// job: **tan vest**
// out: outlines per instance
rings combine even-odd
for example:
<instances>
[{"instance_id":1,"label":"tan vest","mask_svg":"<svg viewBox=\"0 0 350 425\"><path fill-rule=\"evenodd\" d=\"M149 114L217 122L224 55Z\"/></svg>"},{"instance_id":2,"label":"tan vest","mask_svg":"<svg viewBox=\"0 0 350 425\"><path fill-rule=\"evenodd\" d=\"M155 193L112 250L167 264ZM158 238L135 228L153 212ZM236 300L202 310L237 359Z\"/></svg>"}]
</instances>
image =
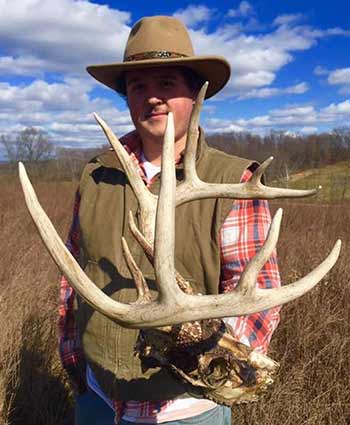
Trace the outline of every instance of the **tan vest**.
<instances>
[{"instance_id":1,"label":"tan vest","mask_svg":"<svg viewBox=\"0 0 350 425\"><path fill-rule=\"evenodd\" d=\"M155 290L153 269L138 244L133 238L128 228L128 212L132 211L137 223L139 215L138 203L126 176L113 151L109 151L94 159L85 167L80 184L81 201L79 215L81 230L81 262L86 273L107 295L120 302L128 303L136 300L136 290L122 254L121 237L125 237L136 262L142 271L151 289ZM183 396L191 391L171 375L166 369L157 367L143 371L140 361L134 354L134 346L139 331L124 328L95 311L83 300L79 298L77 314L85 355L103 391L114 400L165 400ZM208 199L188 203L176 208L176 238L175 261L176 268L191 284L196 292L213 294L218 292L218 286L220 278L220 261L219 230L232 205L232 200L216 199ZM238 183L243 172L252 162L232 156L208 147L201 136L197 154L197 171L200 178L207 182L218 183ZM183 180L183 169L180 163L176 171L178 181ZM159 188L159 177L151 186L152 193L157 193Z\"/></svg>"}]
</instances>

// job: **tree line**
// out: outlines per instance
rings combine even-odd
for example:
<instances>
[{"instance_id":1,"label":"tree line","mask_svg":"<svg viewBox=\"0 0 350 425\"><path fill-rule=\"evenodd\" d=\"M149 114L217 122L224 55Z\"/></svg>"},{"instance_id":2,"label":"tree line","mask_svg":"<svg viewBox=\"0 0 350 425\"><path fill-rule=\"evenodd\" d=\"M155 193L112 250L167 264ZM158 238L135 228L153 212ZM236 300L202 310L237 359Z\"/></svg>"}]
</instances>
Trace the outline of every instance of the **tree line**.
<instances>
[{"instance_id":1,"label":"tree line","mask_svg":"<svg viewBox=\"0 0 350 425\"><path fill-rule=\"evenodd\" d=\"M267 135L262 136L246 132L242 133L220 134L211 135L207 138L210 145L231 154L257 160L261 162L271 156L275 158L270 171L270 176L274 178L288 177L292 173L306 169L315 168L345 160L350 160L350 127L345 126L325 133L304 135L297 135L274 131Z\"/></svg>"},{"instance_id":2,"label":"tree line","mask_svg":"<svg viewBox=\"0 0 350 425\"><path fill-rule=\"evenodd\" d=\"M296 135L283 132L273 131L266 135L258 135L247 132L216 134L212 134L207 137L208 144L219 149L231 154L256 160L260 162L272 155L276 158L269 172L269 177L276 178L287 177L295 172L311 168L315 168L340 161L350 160L350 126L345 126L326 133L303 135ZM44 171L51 167L51 172L64 178L76 178L80 175L83 165L91 158L103 150L108 149L107 145L97 147L93 149L76 149L61 148L53 143L47 133L40 129L29 127L19 132L14 136L0 135L0 145L9 164L15 165L19 161L25 162L34 169Z\"/></svg>"}]
</instances>

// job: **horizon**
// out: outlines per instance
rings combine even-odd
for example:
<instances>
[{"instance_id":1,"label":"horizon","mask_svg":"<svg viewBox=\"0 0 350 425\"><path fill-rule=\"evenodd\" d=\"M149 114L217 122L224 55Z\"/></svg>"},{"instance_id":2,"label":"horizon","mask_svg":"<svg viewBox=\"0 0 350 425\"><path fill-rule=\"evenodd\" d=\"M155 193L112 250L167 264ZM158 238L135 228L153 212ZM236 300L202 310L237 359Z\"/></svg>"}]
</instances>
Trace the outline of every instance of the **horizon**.
<instances>
[{"instance_id":1,"label":"horizon","mask_svg":"<svg viewBox=\"0 0 350 425\"><path fill-rule=\"evenodd\" d=\"M201 124L207 133L226 133L244 131L265 135L273 130L298 134L330 132L334 128L346 126L350 118L350 66L348 56L344 52L349 51L350 29L348 22L350 6L346 1L334 0L331 8L313 0L308 2L248 1L233 2L217 1L188 2L184 1L153 2L147 6L131 3L127 8L119 6L122 2L58 0L53 3L48 0L0 0L0 134L12 134L31 126L44 130L57 147L74 148L92 148L107 142L92 116L93 111L99 112L119 137L134 128L124 100L89 76L84 69L88 65L121 61L124 47L130 28L140 17L161 14L176 16L188 26L196 54L216 54L224 56L231 63L232 75L226 87L216 96L205 103L202 111ZM0 148L0 161L5 156Z\"/></svg>"}]
</instances>

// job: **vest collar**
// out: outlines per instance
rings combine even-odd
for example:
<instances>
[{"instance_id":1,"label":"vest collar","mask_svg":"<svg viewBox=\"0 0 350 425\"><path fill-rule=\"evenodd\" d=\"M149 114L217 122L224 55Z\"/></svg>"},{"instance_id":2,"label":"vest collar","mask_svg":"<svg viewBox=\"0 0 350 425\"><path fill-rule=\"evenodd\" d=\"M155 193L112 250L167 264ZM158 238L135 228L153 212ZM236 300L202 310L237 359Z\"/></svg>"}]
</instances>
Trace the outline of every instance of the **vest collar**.
<instances>
[{"instance_id":1,"label":"vest collar","mask_svg":"<svg viewBox=\"0 0 350 425\"><path fill-rule=\"evenodd\" d=\"M132 131L134 132L129 133L121 138L120 141L124 146L127 151L132 157L134 161L136 166L140 164L141 142L142 144L140 137L136 131ZM107 151L106 151L97 157L97 161L103 166L109 168L114 168L123 171L123 168L115 154L114 150L111 148ZM199 137L197 149L196 160L197 162L201 160L207 151L208 147L205 141L205 137L203 129L200 126L199 131ZM182 160L184 153L182 153L180 162L176 166L177 169L183 169L183 160Z\"/></svg>"}]
</instances>

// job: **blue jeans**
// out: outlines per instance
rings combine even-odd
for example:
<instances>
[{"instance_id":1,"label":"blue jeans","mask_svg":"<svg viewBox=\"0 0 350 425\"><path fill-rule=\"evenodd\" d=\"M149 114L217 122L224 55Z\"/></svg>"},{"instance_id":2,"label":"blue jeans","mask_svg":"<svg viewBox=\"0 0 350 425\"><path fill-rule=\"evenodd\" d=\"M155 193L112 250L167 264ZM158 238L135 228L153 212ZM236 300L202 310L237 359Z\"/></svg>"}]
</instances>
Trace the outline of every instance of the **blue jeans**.
<instances>
[{"instance_id":1,"label":"blue jeans","mask_svg":"<svg viewBox=\"0 0 350 425\"><path fill-rule=\"evenodd\" d=\"M231 425L231 409L227 407L223 406L217 406L215 408L196 416L189 418L180 420L165 422L164 425ZM123 420L120 423L120 425L135 425L135 423ZM142 424L145 425L153 425L151 424Z\"/></svg>"},{"instance_id":2,"label":"blue jeans","mask_svg":"<svg viewBox=\"0 0 350 425\"><path fill-rule=\"evenodd\" d=\"M115 414L113 410L107 405L105 401L92 391L88 391L83 394L76 397L75 414L75 425L114 425L114 420Z\"/></svg>"}]
</instances>

